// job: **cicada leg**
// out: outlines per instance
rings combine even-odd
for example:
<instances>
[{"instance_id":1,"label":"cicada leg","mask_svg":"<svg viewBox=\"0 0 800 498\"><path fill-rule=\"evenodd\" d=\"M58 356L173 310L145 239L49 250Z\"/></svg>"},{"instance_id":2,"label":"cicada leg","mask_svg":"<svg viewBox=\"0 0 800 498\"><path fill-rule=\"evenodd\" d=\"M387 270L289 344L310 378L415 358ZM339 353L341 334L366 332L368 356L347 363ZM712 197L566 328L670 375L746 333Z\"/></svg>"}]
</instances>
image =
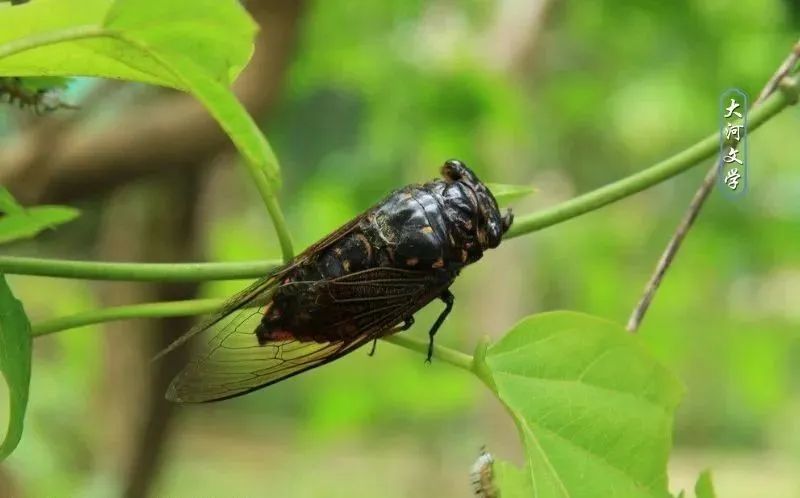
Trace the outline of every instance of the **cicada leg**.
<instances>
[{"instance_id":1,"label":"cicada leg","mask_svg":"<svg viewBox=\"0 0 800 498\"><path fill-rule=\"evenodd\" d=\"M381 336L386 336L397 332L409 330L413 326L415 317L411 316L406 318L401 326L390 329L387 333L382 334ZM375 337L373 340L372 346L368 356L373 356L375 352L376 348L377 340L381 337Z\"/></svg>"},{"instance_id":2,"label":"cicada leg","mask_svg":"<svg viewBox=\"0 0 800 498\"><path fill-rule=\"evenodd\" d=\"M448 289L442 292L440 298L446 305L446 306L433 325L429 332L429 341L426 363L430 363L433 353L434 341L434 337L438 330L453 308L454 300L454 295Z\"/></svg>"}]
</instances>

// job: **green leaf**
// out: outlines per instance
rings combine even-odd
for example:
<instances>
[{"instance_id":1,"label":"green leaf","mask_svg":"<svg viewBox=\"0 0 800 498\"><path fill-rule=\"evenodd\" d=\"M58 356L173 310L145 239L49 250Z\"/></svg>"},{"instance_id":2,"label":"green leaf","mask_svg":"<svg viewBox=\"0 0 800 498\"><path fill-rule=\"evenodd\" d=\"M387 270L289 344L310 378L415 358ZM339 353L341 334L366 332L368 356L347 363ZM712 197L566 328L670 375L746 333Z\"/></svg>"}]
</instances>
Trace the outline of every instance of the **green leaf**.
<instances>
[{"instance_id":1,"label":"green leaf","mask_svg":"<svg viewBox=\"0 0 800 498\"><path fill-rule=\"evenodd\" d=\"M502 498L528 498L536 496L533 491L531 480L527 470L520 469L512 464L501 460L496 460L494 466L495 484L502 494Z\"/></svg>"},{"instance_id":2,"label":"green leaf","mask_svg":"<svg viewBox=\"0 0 800 498\"><path fill-rule=\"evenodd\" d=\"M536 498L593 496L624 497L668 497L666 465L670 447L674 412L682 394L681 384L643 348L637 339L617 324L592 316L570 312L553 312L528 317L519 323L497 343L485 350L476 351L476 372L497 394L515 420L523 441L527 459L525 471Z\"/></svg>"},{"instance_id":3,"label":"green leaf","mask_svg":"<svg viewBox=\"0 0 800 498\"><path fill-rule=\"evenodd\" d=\"M30 324L21 303L13 295L5 280L4 276L0 273L0 369L8 386L9 396L9 420L7 432L0 448L0 460L5 459L16 447L20 441L23 430L23 424L28 398L31 370L32 341Z\"/></svg>"},{"instance_id":4,"label":"green leaf","mask_svg":"<svg viewBox=\"0 0 800 498\"><path fill-rule=\"evenodd\" d=\"M712 480L711 472L707 470L701 473L696 483L695 488L695 492L696 498L716 498L716 494L714 488Z\"/></svg>"},{"instance_id":5,"label":"green leaf","mask_svg":"<svg viewBox=\"0 0 800 498\"><path fill-rule=\"evenodd\" d=\"M269 145L253 120L229 90L229 86L250 59L257 27L237 0L68 0L38 0L5 11L0 19L0 76L92 76L139 81L177 88L194 94L222 126L247 161L263 171L273 187L279 186L278 164Z\"/></svg>"},{"instance_id":6,"label":"green leaf","mask_svg":"<svg viewBox=\"0 0 800 498\"><path fill-rule=\"evenodd\" d=\"M24 208L20 205L7 189L1 186L0 187L0 213L12 214L15 213L24 212Z\"/></svg>"},{"instance_id":7,"label":"green leaf","mask_svg":"<svg viewBox=\"0 0 800 498\"><path fill-rule=\"evenodd\" d=\"M190 61L222 84L230 84L250 58L256 26L238 2L229 0L175 0L168 2L148 0L38 0L29 4L5 11L0 19L0 74L10 76L59 76L82 75L107 77L161 84L187 90L176 76L158 59L177 57Z\"/></svg>"},{"instance_id":8,"label":"green leaf","mask_svg":"<svg viewBox=\"0 0 800 498\"><path fill-rule=\"evenodd\" d=\"M492 193L500 206L506 206L518 200L536 192L535 188L528 186L488 183L486 185Z\"/></svg>"},{"instance_id":9,"label":"green leaf","mask_svg":"<svg viewBox=\"0 0 800 498\"><path fill-rule=\"evenodd\" d=\"M15 200L8 190L0 185L0 213L6 213L0 219L0 244L20 239L29 238L34 236L43 230L70 221L78 216L79 212L73 208L58 206L38 206L26 209Z\"/></svg>"},{"instance_id":10,"label":"green leaf","mask_svg":"<svg viewBox=\"0 0 800 498\"><path fill-rule=\"evenodd\" d=\"M72 208L60 206L36 206L20 211L15 211L0 217L0 244L21 239L30 238L42 231L70 221L78 216L79 211Z\"/></svg>"},{"instance_id":11,"label":"green leaf","mask_svg":"<svg viewBox=\"0 0 800 498\"><path fill-rule=\"evenodd\" d=\"M44 91L63 89L67 87L70 81L70 78L58 77L26 77L22 78L8 77L0 77L0 84L13 85L17 85L24 90L33 91L46 90Z\"/></svg>"}]
</instances>

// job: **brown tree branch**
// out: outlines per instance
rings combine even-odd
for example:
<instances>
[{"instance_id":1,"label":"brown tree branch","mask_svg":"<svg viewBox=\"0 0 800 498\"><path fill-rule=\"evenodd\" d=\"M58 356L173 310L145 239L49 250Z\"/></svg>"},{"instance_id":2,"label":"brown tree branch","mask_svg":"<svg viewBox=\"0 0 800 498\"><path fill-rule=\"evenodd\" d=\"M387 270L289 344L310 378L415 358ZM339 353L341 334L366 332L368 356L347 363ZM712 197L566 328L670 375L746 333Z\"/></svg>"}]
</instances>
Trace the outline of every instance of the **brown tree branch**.
<instances>
[{"instance_id":1,"label":"brown tree branch","mask_svg":"<svg viewBox=\"0 0 800 498\"><path fill-rule=\"evenodd\" d=\"M717 160L705 176L700 186L694 195L687 210L673 235L669 241L645 287L644 293L632 312L626 327L629 332L635 333L639 327L665 275L704 204L713 189L720 166L720 160ZM791 52L786 58L763 88L753 106L758 106L780 87L781 82L793 69L800 59L800 40L794 46Z\"/></svg>"},{"instance_id":2,"label":"brown tree branch","mask_svg":"<svg viewBox=\"0 0 800 498\"><path fill-rule=\"evenodd\" d=\"M163 394L183 363L188 361L188 351L183 351L169 362L150 363L150 358L176 339L193 324L191 317L174 317L147 322L150 334L144 339L144 354L138 357L134 369L144 374L136 377L144 384L142 398L137 400L131 416L129 432L131 453L123 456L127 465L123 497L136 498L149 496L152 485L158 474L175 419L175 405L166 401ZM142 253L134 257L141 260L162 261L192 260L196 258L195 242L197 238L200 173L200 169L164 175L155 186L146 193L150 205L140 227L141 242L138 249ZM162 282L150 287L147 299L157 301L191 299L196 298L200 286L195 283L172 283ZM159 240L159 244L151 244L150 237ZM115 341L110 347L120 347ZM116 225L116 219L108 222ZM125 226L124 230L130 230L131 226ZM163 209L172 205L174 209Z\"/></svg>"},{"instance_id":3,"label":"brown tree branch","mask_svg":"<svg viewBox=\"0 0 800 498\"><path fill-rule=\"evenodd\" d=\"M15 137L14 143L0 148L0 184L7 186L19 199L28 204L62 202L98 194L142 176L161 171L165 168L175 170L196 168L230 145L229 139L205 109L191 97L181 94L171 94L146 105L128 110L110 126L99 130L69 129L55 145L34 136ZM290 59L298 28L298 20L304 2L288 0L261 0L248 3L251 13L261 27L253 59L235 85L235 92L252 115L261 115L275 101L282 83L284 70ZM52 147L44 164L31 160L41 147ZM35 189L30 177L43 173L45 177Z\"/></svg>"}]
</instances>

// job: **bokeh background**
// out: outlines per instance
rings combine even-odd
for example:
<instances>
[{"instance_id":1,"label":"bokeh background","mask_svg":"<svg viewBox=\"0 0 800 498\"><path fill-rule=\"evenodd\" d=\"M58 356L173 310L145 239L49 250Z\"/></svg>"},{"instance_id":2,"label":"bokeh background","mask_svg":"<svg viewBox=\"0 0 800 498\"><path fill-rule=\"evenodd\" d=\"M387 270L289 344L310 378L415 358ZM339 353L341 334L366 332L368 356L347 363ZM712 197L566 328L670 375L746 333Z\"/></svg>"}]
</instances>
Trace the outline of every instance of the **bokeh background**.
<instances>
[{"instance_id":1,"label":"bokeh background","mask_svg":"<svg viewBox=\"0 0 800 498\"><path fill-rule=\"evenodd\" d=\"M246 3L262 29L252 64L237 83L237 93L258 118L282 162L285 186L280 197L299 250L399 186L433 178L444 158L459 157L490 182L534 185L539 193L514 205L518 213L532 212L643 169L717 129L718 96L726 88L739 86L755 96L798 37L800 3L794 0L745 0L734 9L724 0L562 2L555 0L393 0L385 2L253 0ZM520 462L521 450L511 421L478 380L442 364L424 365L421 356L383 342L372 359L363 349L338 362L240 399L207 406L177 407L161 402L165 386L186 355L180 351L160 365L148 359L192 323L186 319L116 323L66 332L37 340L27 430L18 451L0 469L0 496L327 497L469 497L468 471L482 444L499 457ZM790 108L750 137L750 192L735 202L715 192L660 290L640 332L644 342L686 382L687 394L677 416L671 474L674 489L689 488L700 469L712 468L720 497L800 497L800 340L800 169L794 145L800 128L800 113ZM117 261L229 261L280 257L273 230L224 135L193 101L174 92L140 85L78 79L64 97L82 109L41 118L5 107L0 110L0 181L25 203L69 203L83 210L81 219L29 242L3 248L8 254ZM470 351L482 335L498 337L524 315L555 309L577 310L625 322L650 272L708 165L703 165L676 179L580 218L506 243L464 274L455 285L456 308L439 336L440 343ZM180 284L95 283L14 276L10 282L35 320L111 305L234 293L247 283ZM432 304L409 333L423 337L440 307Z\"/></svg>"}]
</instances>

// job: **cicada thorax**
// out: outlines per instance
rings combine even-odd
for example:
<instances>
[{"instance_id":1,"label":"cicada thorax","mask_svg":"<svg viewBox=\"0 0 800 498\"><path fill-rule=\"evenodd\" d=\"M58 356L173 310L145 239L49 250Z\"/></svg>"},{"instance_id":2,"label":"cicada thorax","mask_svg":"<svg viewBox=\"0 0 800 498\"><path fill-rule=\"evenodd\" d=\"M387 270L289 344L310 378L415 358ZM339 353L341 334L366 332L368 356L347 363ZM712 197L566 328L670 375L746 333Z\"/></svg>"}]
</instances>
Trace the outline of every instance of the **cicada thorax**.
<instances>
[{"instance_id":1,"label":"cicada thorax","mask_svg":"<svg viewBox=\"0 0 800 498\"><path fill-rule=\"evenodd\" d=\"M393 194L377 207L371 215L374 219L373 224L379 234L379 240L387 244L392 262L395 266L422 270L443 269L457 274L460 269L479 260L486 249L498 246L504 228L503 221L494 198L470 172L472 183L446 178L421 185L407 187Z\"/></svg>"},{"instance_id":2,"label":"cicada thorax","mask_svg":"<svg viewBox=\"0 0 800 498\"><path fill-rule=\"evenodd\" d=\"M449 229L444 215L441 194L428 185L406 187L390 196L369 215L371 230L375 233L380 249L386 254L387 264L400 268L423 271L446 270L459 270L452 266L448 244L449 238Z\"/></svg>"}]
</instances>

